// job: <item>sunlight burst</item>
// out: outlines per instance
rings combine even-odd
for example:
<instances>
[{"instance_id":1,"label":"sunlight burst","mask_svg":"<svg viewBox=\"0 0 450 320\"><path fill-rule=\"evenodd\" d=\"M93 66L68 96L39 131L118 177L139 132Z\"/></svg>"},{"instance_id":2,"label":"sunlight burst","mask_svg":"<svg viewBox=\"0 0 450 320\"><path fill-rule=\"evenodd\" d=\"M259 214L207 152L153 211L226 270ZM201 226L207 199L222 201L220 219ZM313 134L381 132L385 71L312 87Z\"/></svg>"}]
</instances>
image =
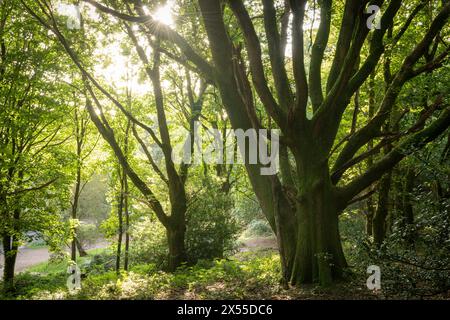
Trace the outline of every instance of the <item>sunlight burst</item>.
<instances>
[{"instance_id":1,"label":"sunlight burst","mask_svg":"<svg viewBox=\"0 0 450 320\"><path fill-rule=\"evenodd\" d=\"M153 18L157 21L163 24L168 26L172 26L174 25L174 21L172 11L173 1L168 1L165 5L157 9L152 15Z\"/></svg>"}]
</instances>

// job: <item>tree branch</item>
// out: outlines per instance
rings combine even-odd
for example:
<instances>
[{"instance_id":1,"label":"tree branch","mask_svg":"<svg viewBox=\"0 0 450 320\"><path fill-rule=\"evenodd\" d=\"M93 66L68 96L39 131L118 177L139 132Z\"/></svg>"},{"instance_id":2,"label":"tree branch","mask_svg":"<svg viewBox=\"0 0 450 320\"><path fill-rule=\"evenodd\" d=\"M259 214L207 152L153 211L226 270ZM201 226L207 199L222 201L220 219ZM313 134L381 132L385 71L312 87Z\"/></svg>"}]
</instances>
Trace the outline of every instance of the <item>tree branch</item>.
<instances>
[{"instance_id":1,"label":"tree branch","mask_svg":"<svg viewBox=\"0 0 450 320\"><path fill-rule=\"evenodd\" d=\"M281 42L280 35L278 31L276 12L273 0L263 0L264 10L264 25L268 43L269 53L274 81L280 106L286 111L292 104L293 97L285 67L284 54L285 47ZM283 24L281 28L285 27Z\"/></svg>"},{"instance_id":2,"label":"tree branch","mask_svg":"<svg viewBox=\"0 0 450 320\"><path fill-rule=\"evenodd\" d=\"M59 179L57 178L55 178L42 185L35 187L33 187L17 190L13 192L7 193L6 192L6 196L15 196L22 193L26 193L27 192L40 190L45 188L49 186Z\"/></svg>"},{"instance_id":3,"label":"tree branch","mask_svg":"<svg viewBox=\"0 0 450 320\"><path fill-rule=\"evenodd\" d=\"M450 108L447 107L441 114L439 118L426 128L409 137L380 160L377 162L363 174L342 188L338 188L341 196L344 202L348 202L355 196L383 176L383 174L390 170L404 158L412 153L416 150L421 148L441 135L450 125Z\"/></svg>"},{"instance_id":4,"label":"tree branch","mask_svg":"<svg viewBox=\"0 0 450 320\"><path fill-rule=\"evenodd\" d=\"M325 0L321 2L321 17L319 28L312 49L309 77L309 82L311 101L313 106L313 110L316 111L323 102L322 82L321 75L321 68L325 50L327 45L330 32L332 0Z\"/></svg>"},{"instance_id":5,"label":"tree branch","mask_svg":"<svg viewBox=\"0 0 450 320\"><path fill-rule=\"evenodd\" d=\"M252 76L253 83L258 94L267 112L281 128L285 128L284 114L271 93L265 75L261 57L261 48L259 40L250 17L242 1L243 0L233 0L228 2L239 23L245 39Z\"/></svg>"},{"instance_id":6,"label":"tree branch","mask_svg":"<svg viewBox=\"0 0 450 320\"><path fill-rule=\"evenodd\" d=\"M81 0L92 5L100 11L111 15L122 20L135 23L143 23L153 35L157 36L164 40L174 43L181 50L188 60L192 62L202 73L207 79L213 79L213 72L212 68L206 60L198 54L195 51L183 37L166 25L159 23L150 16L133 16L116 11L93 0Z\"/></svg>"}]
</instances>

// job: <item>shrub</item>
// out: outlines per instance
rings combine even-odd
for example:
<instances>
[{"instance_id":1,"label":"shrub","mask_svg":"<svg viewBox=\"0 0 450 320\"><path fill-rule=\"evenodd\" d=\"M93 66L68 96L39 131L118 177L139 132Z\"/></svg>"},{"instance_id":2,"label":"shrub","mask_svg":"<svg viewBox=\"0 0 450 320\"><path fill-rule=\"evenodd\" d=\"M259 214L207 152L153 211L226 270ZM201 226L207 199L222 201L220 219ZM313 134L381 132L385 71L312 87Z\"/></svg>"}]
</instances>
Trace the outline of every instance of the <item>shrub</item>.
<instances>
[{"instance_id":1,"label":"shrub","mask_svg":"<svg viewBox=\"0 0 450 320\"><path fill-rule=\"evenodd\" d=\"M165 228L158 222L154 221L149 217L147 216L142 218L134 224L130 231L131 238L133 239L130 248L130 261L133 265L149 263L153 263L159 268L163 268L167 262L168 252L168 248Z\"/></svg>"},{"instance_id":2,"label":"shrub","mask_svg":"<svg viewBox=\"0 0 450 320\"><path fill-rule=\"evenodd\" d=\"M191 203L187 213L187 226L185 242L188 260L189 264L193 264L202 259L211 260L217 258L223 258L230 255L235 252L236 246L236 241L240 230L240 226L234 216L232 209L232 201L225 196L209 191L199 195L199 201ZM130 260L133 265L147 263L153 263L160 269L166 266L168 254L168 250L166 232L161 223L154 221L149 217L143 217L140 221L136 222L131 231L132 242L130 254Z\"/></svg>"},{"instance_id":3,"label":"shrub","mask_svg":"<svg viewBox=\"0 0 450 320\"><path fill-rule=\"evenodd\" d=\"M99 274L110 271L115 269L115 256L110 250L107 250L95 255L90 259L80 265L80 268L83 274Z\"/></svg>"},{"instance_id":4,"label":"shrub","mask_svg":"<svg viewBox=\"0 0 450 320\"><path fill-rule=\"evenodd\" d=\"M217 190L211 189L198 196L200 200L193 202L188 210L187 215L186 246L189 263L195 263L201 259L208 259L223 258L233 253L236 248L236 241L240 230L240 226L233 214L233 201L226 195L222 194Z\"/></svg>"},{"instance_id":5,"label":"shrub","mask_svg":"<svg viewBox=\"0 0 450 320\"><path fill-rule=\"evenodd\" d=\"M242 237L246 239L260 237L267 237L272 236L274 235L272 230L269 224L266 220L257 219L252 221L248 224L248 225L245 231L243 232Z\"/></svg>"}]
</instances>

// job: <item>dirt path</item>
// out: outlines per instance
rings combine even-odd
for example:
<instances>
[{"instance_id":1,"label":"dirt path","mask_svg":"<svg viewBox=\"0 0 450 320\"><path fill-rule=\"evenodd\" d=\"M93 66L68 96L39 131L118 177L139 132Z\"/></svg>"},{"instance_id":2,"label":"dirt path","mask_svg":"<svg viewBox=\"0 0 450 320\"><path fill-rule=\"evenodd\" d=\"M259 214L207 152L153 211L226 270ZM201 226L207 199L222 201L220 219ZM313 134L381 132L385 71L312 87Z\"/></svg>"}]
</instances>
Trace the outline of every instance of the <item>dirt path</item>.
<instances>
[{"instance_id":1,"label":"dirt path","mask_svg":"<svg viewBox=\"0 0 450 320\"><path fill-rule=\"evenodd\" d=\"M50 254L47 248L38 248L34 249L30 248L20 248L18 254L16 262L15 270L16 274L32 266L46 261L50 258ZM4 261L3 255L0 255L0 269L4 268L3 267Z\"/></svg>"},{"instance_id":2,"label":"dirt path","mask_svg":"<svg viewBox=\"0 0 450 320\"><path fill-rule=\"evenodd\" d=\"M16 273L20 273L30 267L40 263L48 261L50 257L50 251L46 248L31 248L21 247L19 251L16 262L15 271ZM275 238L255 238L244 241L240 251L243 252L262 249L277 249L277 244ZM105 248L108 244L104 242L100 242L88 248L89 249ZM3 255L0 255L0 279L2 275L4 261Z\"/></svg>"},{"instance_id":3,"label":"dirt path","mask_svg":"<svg viewBox=\"0 0 450 320\"><path fill-rule=\"evenodd\" d=\"M249 239L243 242L243 244L239 251L244 252L265 249L277 249L277 242L275 238L252 238L254 239Z\"/></svg>"},{"instance_id":4,"label":"dirt path","mask_svg":"<svg viewBox=\"0 0 450 320\"><path fill-rule=\"evenodd\" d=\"M30 267L40 263L48 261L50 257L50 251L46 248L34 248L20 247L18 253L15 268L15 273L19 273L25 270ZM100 242L92 246L86 247L87 250L103 248L107 247L109 245L105 242ZM3 271L4 259L3 254L0 254L0 279L3 275Z\"/></svg>"}]
</instances>

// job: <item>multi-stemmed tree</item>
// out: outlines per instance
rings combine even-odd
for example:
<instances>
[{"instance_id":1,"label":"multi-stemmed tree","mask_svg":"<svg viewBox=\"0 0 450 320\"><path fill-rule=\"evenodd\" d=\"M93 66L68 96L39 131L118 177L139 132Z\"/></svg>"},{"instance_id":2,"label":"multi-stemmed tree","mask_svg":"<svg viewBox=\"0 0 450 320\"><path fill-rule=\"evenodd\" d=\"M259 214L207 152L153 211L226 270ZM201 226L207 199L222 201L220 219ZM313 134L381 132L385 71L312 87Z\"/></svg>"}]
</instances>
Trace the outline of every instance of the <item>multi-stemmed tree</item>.
<instances>
[{"instance_id":1,"label":"multi-stemmed tree","mask_svg":"<svg viewBox=\"0 0 450 320\"><path fill-rule=\"evenodd\" d=\"M62 230L62 216L57 213L65 209L64 201L68 201L66 174L70 161L67 150L61 147L68 140L70 133L65 130L65 116L68 109L64 96L67 88L56 80L61 76L62 68L55 61L58 51L41 31L38 24L28 16L20 16L18 8L12 2L1 2L0 7L0 223L0 237L4 259L3 273L4 291L13 290L15 266L19 247L28 231L39 232L43 234L56 234ZM54 50L52 54L47 54L49 49Z\"/></svg>"}]
</instances>

